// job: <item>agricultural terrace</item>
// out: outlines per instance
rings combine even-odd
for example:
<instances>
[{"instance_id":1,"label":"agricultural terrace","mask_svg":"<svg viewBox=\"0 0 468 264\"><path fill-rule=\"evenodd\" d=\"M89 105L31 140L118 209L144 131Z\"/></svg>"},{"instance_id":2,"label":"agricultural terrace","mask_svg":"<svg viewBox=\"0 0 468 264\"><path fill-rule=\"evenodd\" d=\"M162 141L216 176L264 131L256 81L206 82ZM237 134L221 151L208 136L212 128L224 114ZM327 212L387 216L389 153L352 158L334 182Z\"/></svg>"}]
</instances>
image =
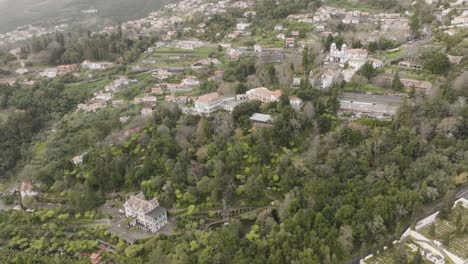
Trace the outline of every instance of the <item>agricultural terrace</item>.
<instances>
[{"instance_id":1,"label":"agricultural terrace","mask_svg":"<svg viewBox=\"0 0 468 264\"><path fill-rule=\"evenodd\" d=\"M217 52L217 47L203 47L192 50L183 49L170 47L164 47L157 50L150 55L148 59L150 61L154 61L155 66L164 67L188 67L200 60L205 59L210 55Z\"/></svg>"},{"instance_id":2,"label":"agricultural terrace","mask_svg":"<svg viewBox=\"0 0 468 264\"><path fill-rule=\"evenodd\" d=\"M431 224L420 230L420 233L430 239L434 239L439 241L443 243L445 248L454 254L464 259L468 259L468 233L466 229L468 225L468 209L458 206L452 210L451 214L447 220L439 218L434 222L435 227L434 232L431 236ZM459 226L464 226L465 228L457 232L457 218L459 218L461 213L461 217L458 221L460 221Z\"/></svg>"}]
</instances>

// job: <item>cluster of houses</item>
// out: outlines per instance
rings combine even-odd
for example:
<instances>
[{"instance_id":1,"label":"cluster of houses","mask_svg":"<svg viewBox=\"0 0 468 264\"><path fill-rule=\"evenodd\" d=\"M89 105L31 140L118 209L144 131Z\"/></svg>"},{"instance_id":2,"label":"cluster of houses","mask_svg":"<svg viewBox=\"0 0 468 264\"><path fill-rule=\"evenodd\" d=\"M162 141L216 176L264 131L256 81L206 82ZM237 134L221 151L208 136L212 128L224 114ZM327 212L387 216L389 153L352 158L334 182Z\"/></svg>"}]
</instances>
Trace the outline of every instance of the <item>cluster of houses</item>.
<instances>
[{"instance_id":1,"label":"cluster of houses","mask_svg":"<svg viewBox=\"0 0 468 264\"><path fill-rule=\"evenodd\" d=\"M357 61L361 62L366 60L368 56L368 51L365 49L348 49L347 45L346 44L342 44L341 49L338 49L335 43L332 43L330 47L330 52L329 56L330 62L338 62L343 64L348 62L351 64L352 61Z\"/></svg>"},{"instance_id":2,"label":"cluster of houses","mask_svg":"<svg viewBox=\"0 0 468 264\"><path fill-rule=\"evenodd\" d=\"M325 60L325 64L331 66L322 73L320 77L320 85L321 89L327 89L337 82L342 79L347 82L349 82L355 73L366 63L370 63L375 69L380 68L384 66L383 62L377 59L368 57L368 51L365 49L349 49L346 44L342 44L341 48L338 48L336 44L332 43L330 47L330 52ZM338 68L334 67L334 66L338 65Z\"/></svg>"},{"instance_id":3,"label":"cluster of houses","mask_svg":"<svg viewBox=\"0 0 468 264\"><path fill-rule=\"evenodd\" d=\"M54 78L58 76L62 76L68 73L74 72L75 71L79 69L79 65L77 64L72 64L70 65L60 65L56 67L46 69L39 73L39 76L42 77L50 78Z\"/></svg>"},{"instance_id":4,"label":"cluster of houses","mask_svg":"<svg viewBox=\"0 0 468 264\"><path fill-rule=\"evenodd\" d=\"M117 92L123 88L133 83L137 83L139 81L132 79L128 79L127 77L123 76L120 77L104 87L104 90L107 92Z\"/></svg>"},{"instance_id":5,"label":"cluster of houses","mask_svg":"<svg viewBox=\"0 0 468 264\"><path fill-rule=\"evenodd\" d=\"M468 26L468 11L466 8L466 0L457 0L459 1L452 2L449 7L441 5L434 13L435 17L442 22L447 19L450 21L450 25L446 26L443 22L440 28L445 29L450 28L444 32L448 33L446 34L452 35L457 32L456 28L464 28Z\"/></svg>"},{"instance_id":6,"label":"cluster of houses","mask_svg":"<svg viewBox=\"0 0 468 264\"><path fill-rule=\"evenodd\" d=\"M201 41L197 40L183 40L185 41L181 41L177 42L176 47L181 49L192 50L206 46L207 44Z\"/></svg>"},{"instance_id":7,"label":"cluster of houses","mask_svg":"<svg viewBox=\"0 0 468 264\"><path fill-rule=\"evenodd\" d=\"M392 33L397 34L401 37L408 38L410 35L410 22L408 17L403 17L398 13L383 13L381 14L375 15L374 23L381 25L381 29L385 34Z\"/></svg>"},{"instance_id":8,"label":"cluster of houses","mask_svg":"<svg viewBox=\"0 0 468 264\"><path fill-rule=\"evenodd\" d=\"M217 14L226 13L228 8L234 8L242 10L253 8L254 2L252 1L231 1L227 0L215 1L193 0L183 0L176 3L167 4L165 7L158 11L150 13L147 17L141 19L129 21L122 24L122 29L128 34L136 38L140 35L149 35L154 32L165 32L166 34L162 39L166 41L169 40L177 34L176 27L186 20L193 18L202 14L207 17ZM183 28L184 31L194 30L199 33L205 33L206 24L201 23L195 28ZM102 31L108 33L118 31L118 26L111 26L106 28ZM248 26L239 22L238 26L240 30L244 32ZM243 16L255 15L255 12L251 11L246 11ZM190 49L193 47L191 43L185 43L184 47ZM172 11L177 10L177 12Z\"/></svg>"},{"instance_id":9,"label":"cluster of houses","mask_svg":"<svg viewBox=\"0 0 468 264\"><path fill-rule=\"evenodd\" d=\"M91 112L95 112L100 109L105 108L108 104L113 98L114 93L131 84L137 82L137 80L132 80L122 76L118 78L109 84L104 87L103 91L99 91L94 93L94 97L87 102L88 103L78 104L77 111ZM124 102L121 100L115 100L111 102L114 105L118 105Z\"/></svg>"},{"instance_id":10,"label":"cluster of houses","mask_svg":"<svg viewBox=\"0 0 468 264\"><path fill-rule=\"evenodd\" d=\"M246 36L251 35L251 32L248 30L251 24L250 24L246 18L238 18L237 21L237 23L234 31L230 33L225 37L229 39L234 39L241 36Z\"/></svg>"},{"instance_id":11,"label":"cluster of houses","mask_svg":"<svg viewBox=\"0 0 468 264\"><path fill-rule=\"evenodd\" d=\"M385 64L381 61L377 59L368 57L368 51L365 49L349 49L346 44L343 44L339 50L334 42L330 47L330 52L325 60L325 64L331 66L323 71L319 80L321 89L326 89L342 80L346 82L350 82L355 73L366 63L368 63L372 65L374 69L382 68ZM413 89L429 92L432 88L432 83L427 81L405 78L401 78L400 81L406 89ZM420 64L410 61L403 60L398 63L398 66L405 69L418 70L423 69ZM386 86L390 86L393 80L393 76L388 76L380 76L379 78ZM463 60L463 56L450 56L449 59L453 64L458 64ZM340 67L334 67L338 65Z\"/></svg>"},{"instance_id":12,"label":"cluster of houses","mask_svg":"<svg viewBox=\"0 0 468 264\"><path fill-rule=\"evenodd\" d=\"M82 69L94 71L95 70L104 70L110 68L114 66L114 64L110 62L93 62L86 60L81 63L81 65L79 64L60 65L55 67L47 68L39 72L37 76L51 79L71 73L78 71L81 67ZM25 66L24 60L20 60L21 67L16 70L16 74L23 75L29 73L29 70ZM17 55L16 49L9 52L13 54Z\"/></svg>"},{"instance_id":13,"label":"cluster of houses","mask_svg":"<svg viewBox=\"0 0 468 264\"><path fill-rule=\"evenodd\" d=\"M84 69L89 70L104 70L115 66L114 65L112 62L94 62L87 60L86 60L81 63L81 67Z\"/></svg>"},{"instance_id":14,"label":"cluster of houses","mask_svg":"<svg viewBox=\"0 0 468 264\"><path fill-rule=\"evenodd\" d=\"M316 30L322 33L325 29L324 23L333 20L339 21L343 24L348 25L366 24L371 23L375 25L380 25L382 32L390 32L399 33L400 36L408 37L410 32L409 20L407 17L403 17L398 14L392 14L382 13L374 14L367 12L356 10L348 10L341 8L337 8L325 6L322 6L314 13L297 14L289 15L287 19L303 23L315 24ZM332 32L324 32L328 34Z\"/></svg>"},{"instance_id":15,"label":"cluster of houses","mask_svg":"<svg viewBox=\"0 0 468 264\"><path fill-rule=\"evenodd\" d=\"M34 37L38 37L44 35L56 32L61 32L65 30L68 26L65 24L60 24L50 28L40 27L42 26L27 25L19 27L12 31L2 34L0 32L0 47L7 44L11 44L15 43L19 41L23 41L31 39Z\"/></svg>"},{"instance_id":16,"label":"cluster of houses","mask_svg":"<svg viewBox=\"0 0 468 264\"><path fill-rule=\"evenodd\" d=\"M283 93L283 90L270 90L264 87L259 87L257 88L251 89L244 94L240 94L235 96L225 97L216 92L203 95L195 99L193 107L184 107L183 110L186 113L197 115L209 116L218 111L221 110L232 112L237 105L247 101L258 101L262 103L278 102ZM297 97L290 97L289 99L292 106L296 108L300 108L302 104L302 100Z\"/></svg>"},{"instance_id":17,"label":"cluster of houses","mask_svg":"<svg viewBox=\"0 0 468 264\"><path fill-rule=\"evenodd\" d=\"M185 92L191 91L196 87L200 85L200 80L196 77L192 75L188 76L187 76L178 83L174 83L164 82L160 85L166 88L170 93Z\"/></svg>"},{"instance_id":18,"label":"cluster of houses","mask_svg":"<svg viewBox=\"0 0 468 264\"><path fill-rule=\"evenodd\" d=\"M457 14L452 18L451 22L451 25L459 27L463 27L468 26L468 10L462 8L456 9L458 8L449 8L447 9L442 11L441 13L442 17L443 17L453 12L453 13Z\"/></svg>"},{"instance_id":19,"label":"cluster of houses","mask_svg":"<svg viewBox=\"0 0 468 264\"><path fill-rule=\"evenodd\" d=\"M35 211L35 209L27 208L24 207L24 203L23 203L25 199L32 198L37 196L40 194L34 188L33 183L29 181L25 181L19 186L20 187L16 186L9 190L11 194L14 195L19 192L20 196L19 204L13 207L12 209L16 211L24 210L27 212L31 213Z\"/></svg>"}]
</instances>

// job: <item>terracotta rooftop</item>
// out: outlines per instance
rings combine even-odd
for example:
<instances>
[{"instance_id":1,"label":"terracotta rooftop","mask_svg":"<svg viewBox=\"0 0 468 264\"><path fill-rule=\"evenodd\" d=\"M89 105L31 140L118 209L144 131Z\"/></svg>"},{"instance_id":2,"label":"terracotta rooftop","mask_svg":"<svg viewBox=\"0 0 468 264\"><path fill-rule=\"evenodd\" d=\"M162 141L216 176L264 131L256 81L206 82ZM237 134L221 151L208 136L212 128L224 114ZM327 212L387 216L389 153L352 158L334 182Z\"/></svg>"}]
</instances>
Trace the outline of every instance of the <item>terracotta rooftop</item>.
<instances>
[{"instance_id":1,"label":"terracotta rooftop","mask_svg":"<svg viewBox=\"0 0 468 264\"><path fill-rule=\"evenodd\" d=\"M20 188L20 191L24 192L25 191L32 191L33 189L32 183L28 181L24 182L23 182Z\"/></svg>"},{"instance_id":2,"label":"terracotta rooftop","mask_svg":"<svg viewBox=\"0 0 468 264\"><path fill-rule=\"evenodd\" d=\"M159 203L157 199L153 199L149 201L147 201L142 193L137 194L139 195L132 196L127 200L126 204L135 209L140 210L146 213L150 211L155 207L159 206Z\"/></svg>"},{"instance_id":3,"label":"terracotta rooftop","mask_svg":"<svg viewBox=\"0 0 468 264\"><path fill-rule=\"evenodd\" d=\"M204 95L199 97L197 101L200 103L209 103L217 101L221 99L221 96L216 92L207 94Z\"/></svg>"},{"instance_id":4,"label":"terracotta rooftop","mask_svg":"<svg viewBox=\"0 0 468 264\"><path fill-rule=\"evenodd\" d=\"M255 88L248 91L248 92L252 94L256 94L263 97L270 97L270 96L278 98L282 95L282 90L279 90L271 91L268 89L264 87L258 87L260 88Z\"/></svg>"}]
</instances>

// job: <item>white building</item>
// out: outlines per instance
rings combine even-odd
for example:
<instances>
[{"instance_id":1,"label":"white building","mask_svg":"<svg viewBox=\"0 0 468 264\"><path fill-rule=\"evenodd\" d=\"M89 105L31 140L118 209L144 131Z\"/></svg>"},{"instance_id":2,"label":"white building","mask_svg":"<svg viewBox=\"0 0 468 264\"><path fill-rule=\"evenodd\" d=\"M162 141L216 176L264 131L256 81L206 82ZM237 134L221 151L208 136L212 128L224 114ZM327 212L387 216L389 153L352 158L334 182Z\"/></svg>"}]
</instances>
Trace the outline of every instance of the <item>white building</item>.
<instances>
[{"instance_id":1,"label":"white building","mask_svg":"<svg viewBox=\"0 0 468 264\"><path fill-rule=\"evenodd\" d=\"M205 45L203 42L195 40L191 41L181 41L178 43L177 43L176 47L183 49L192 50L202 47Z\"/></svg>"},{"instance_id":2,"label":"white building","mask_svg":"<svg viewBox=\"0 0 468 264\"><path fill-rule=\"evenodd\" d=\"M82 111L89 112L95 112L98 110L106 107L106 101L99 100L95 100L90 103L86 104L78 104L77 111L84 110Z\"/></svg>"},{"instance_id":3,"label":"white building","mask_svg":"<svg viewBox=\"0 0 468 264\"><path fill-rule=\"evenodd\" d=\"M281 90L270 91L270 90L264 87L258 87L260 88L255 88L250 90L246 92L246 98L250 100L256 100L265 103L275 102L279 100L279 99L283 93Z\"/></svg>"},{"instance_id":4,"label":"white building","mask_svg":"<svg viewBox=\"0 0 468 264\"><path fill-rule=\"evenodd\" d=\"M331 70L327 70L321 75L320 79L321 89L326 89L330 87L335 83L338 81L339 73L335 71Z\"/></svg>"},{"instance_id":5,"label":"white building","mask_svg":"<svg viewBox=\"0 0 468 264\"><path fill-rule=\"evenodd\" d=\"M174 75L175 74L164 69L159 69L153 72L152 73L152 77L158 79L163 80L168 78Z\"/></svg>"},{"instance_id":6,"label":"white building","mask_svg":"<svg viewBox=\"0 0 468 264\"><path fill-rule=\"evenodd\" d=\"M286 38L285 41L285 47L290 48L294 48L295 46L295 38Z\"/></svg>"},{"instance_id":7,"label":"white building","mask_svg":"<svg viewBox=\"0 0 468 264\"><path fill-rule=\"evenodd\" d=\"M135 97L134 99L134 103L138 104L143 103L151 104L152 105L156 103L157 103L157 97L149 94L144 94L143 96Z\"/></svg>"},{"instance_id":8,"label":"white building","mask_svg":"<svg viewBox=\"0 0 468 264\"><path fill-rule=\"evenodd\" d=\"M33 191L33 187L31 182L23 182L20 188L20 194L22 199L29 197L37 196L38 194L37 192Z\"/></svg>"},{"instance_id":9,"label":"white building","mask_svg":"<svg viewBox=\"0 0 468 264\"><path fill-rule=\"evenodd\" d=\"M341 49L338 49L335 43L332 43L330 47L330 54L329 56L330 62L334 62L345 63L349 61L350 60L366 60L368 56L368 51L365 49L348 49L347 45L345 44L342 45Z\"/></svg>"},{"instance_id":10,"label":"white building","mask_svg":"<svg viewBox=\"0 0 468 264\"><path fill-rule=\"evenodd\" d=\"M468 24L468 16L458 16L454 18L453 19L451 22L452 25L464 25Z\"/></svg>"},{"instance_id":11,"label":"white building","mask_svg":"<svg viewBox=\"0 0 468 264\"><path fill-rule=\"evenodd\" d=\"M38 74L42 77L53 78L55 78L57 75L57 70L53 68L51 68L45 70Z\"/></svg>"},{"instance_id":12,"label":"white building","mask_svg":"<svg viewBox=\"0 0 468 264\"><path fill-rule=\"evenodd\" d=\"M250 23L237 23L236 28L237 30L241 31L245 31L250 25Z\"/></svg>"},{"instance_id":13,"label":"white building","mask_svg":"<svg viewBox=\"0 0 468 264\"><path fill-rule=\"evenodd\" d=\"M82 68L92 70L104 70L113 66L113 63L109 62L93 62L86 60L81 63Z\"/></svg>"},{"instance_id":14,"label":"white building","mask_svg":"<svg viewBox=\"0 0 468 264\"><path fill-rule=\"evenodd\" d=\"M182 86L191 87L192 87L196 86L200 84L200 81L194 76L188 76L182 80L181 83Z\"/></svg>"},{"instance_id":15,"label":"white building","mask_svg":"<svg viewBox=\"0 0 468 264\"><path fill-rule=\"evenodd\" d=\"M291 106L294 108L298 109L302 106L303 100L298 97L294 96L290 96L292 97L289 97L289 101Z\"/></svg>"},{"instance_id":16,"label":"white building","mask_svg":"<svg viewBox=\"0 0 468 264\"><path fill-rule=\"evenodd\" d=\"M276 25L274 28L275 31L283 31L284 29L282 25Z\"/></svg>"},{"instance_id":17,"label":"white building","mask_svg":"<svg viewBox=\"0 0 468 264\"><path fill-rule=\"evenodd\" d=\"M167 211L164 207L160 206L157 199L146 200L143 194L139 193L138 195L132 196L125 202L124 206L125 216L133 219L132 225L136 226L154 233L158 231L168 224Z\"/></svg>"},{"instance_id":18,"label":"white building","mask_svg":"<svg viewBox=\"0 0 468 264\"><path fill-rule=\"evenodd\" d=\"M385 66L384 62L380 60L373 58L368 58L368 62L372 64L373 68L377 69Z\"/></svg>"},{"instance_id":19,"label":"white building","mask_svg":"<svg viewBox=\"0 0 468 264\"><path fill-rule=\"evenodd\" d=\"M30 71L26 68L20 68L16 70L16 73L20 75L23 75L29 72Z\"/></svg>"},{"instance_id":20,"label":"white building","mask_svg":"<svg viewBox=\"0 0 468 264\"><path fill-rule=\"evenodd\" d=\"M224 102L224 98L216 92L207 94L201 96L195 101L195 105L194 109L197 114L205 115L209 115L217 111L221 107Z\"/></svg>"},{"instance_id":21,"label":"white building","mask_svg":"<svg viewBox=\"0 0 468 264\"><path fill-rule=\"evenodd\" d=\"M71 160L74 165L78 165L83 163L83 155L80 155L73 157L72 160Z\"/></svg>"},{"instance_id":22,"label":"white building","mask_svg":"<svg viewBox=\"0 0 468 264\"><path fill-rule=\"evenodd\" d=\"M262 53L262 46L257 44L255 44L254 47L254 52L258 53Z\"/></svg>"},{"instance_id":23,"label":"white building","mask_svg":"<svg viewBox=\"0 0 468 264\"><path fill-rule=\"evenodd\" d=\"M287 39L286 38L286 35L284 33L280 33L276 35L276 38L283 40Z\"/></svg>"},{"instance_id":24,"label":"white building","mask_svg":"<svg viewBox=\"0 0 468 264\"><path fill-rule=\"evenodd\" d=\"M99 92L94 94L95 95L94 100L101 101L107 101L105 102L112 100L112 96L113 97L112 93L107 93Z\"/></svg>"},{"instance_id":25,"label":"white building","mask_svg":"<svg viewBox=\"0 0 468 264\"><path fill-rule=\"evenodd\" d=\"M153 111L152 108L146 107L142 109L141 112L142 117L151 117L153 115Z\"/></svg>"},{"instance_id":26,"label":"white building","mask_svg":"<svg viewBox=\"0 0 468 264\"><path fill-rule=\"evenodd\" d=\"M134 80L129 80L128 78L124 77L120 77L112 82L112 83L104 87L104 90L108 92L116 92L121 89L121 88L130 84Z\"/></svg>"}]
</instances>

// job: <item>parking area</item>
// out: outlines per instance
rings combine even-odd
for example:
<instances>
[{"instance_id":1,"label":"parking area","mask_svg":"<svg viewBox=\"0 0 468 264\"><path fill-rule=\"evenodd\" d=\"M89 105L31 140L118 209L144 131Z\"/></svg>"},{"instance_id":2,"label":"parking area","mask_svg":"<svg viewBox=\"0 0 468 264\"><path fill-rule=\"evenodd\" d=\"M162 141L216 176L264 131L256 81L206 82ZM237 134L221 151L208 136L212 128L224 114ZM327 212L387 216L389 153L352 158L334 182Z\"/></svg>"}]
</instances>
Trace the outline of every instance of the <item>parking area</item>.
<instances>
[{"instance_id":1,"label":"parking area","mask_svg":"<svg viewBox=\"0 0 468 264\"><path fill-rule=\"evenodd\" d=\"M175 220L171 217L168 218L168 224L163 228L156 233L147 232L139 229L137 227L133 227L128 224L130 222L125 218L119 201L109 200L101 207L99 211L105 216L109 217L105 224L109 226L109 232L112 234L124 239L127 243L132 244L138 240L145 239L152 237L158 234L163 234L170 235L174 234Z\"/></svg>"}]
</instances>

